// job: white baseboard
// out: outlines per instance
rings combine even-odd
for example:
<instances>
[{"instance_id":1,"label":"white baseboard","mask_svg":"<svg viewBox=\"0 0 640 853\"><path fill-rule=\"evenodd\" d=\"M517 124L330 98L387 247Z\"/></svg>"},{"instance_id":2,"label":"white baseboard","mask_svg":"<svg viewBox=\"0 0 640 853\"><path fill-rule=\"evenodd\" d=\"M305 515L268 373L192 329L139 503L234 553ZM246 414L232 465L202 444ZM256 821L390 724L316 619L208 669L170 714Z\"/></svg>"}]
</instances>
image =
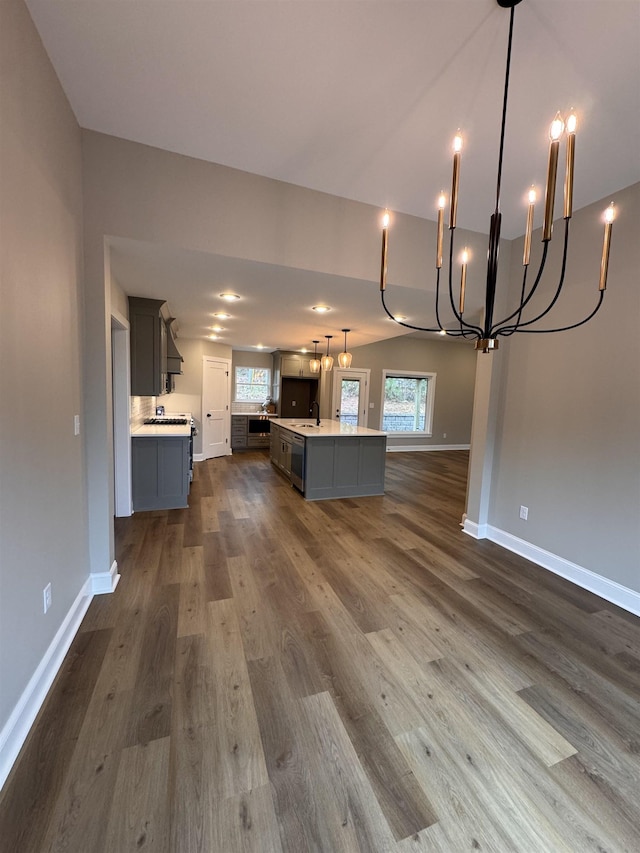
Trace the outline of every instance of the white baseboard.
<instances>
[{"instance_id":1,"label":"white baseboard","mask_svg":"<svg viewBox=\"0 0 640 853\"><path fill-rule=\"evenodd\" d=\"M194 453L193 457L193 461L196 462L200 462L205 461L205 458L203 453Z\"/></svg>"},{"instance_id":2,"label":"white baseboard","mask_svg":"<svg viewBox=\"0 0 640 853\"><path fill-rule=\"evenodd\" d=\"M389 446L387 443L386 452L414 452L441 451L470 450L470 444L444 445L423 445L425 444L413 445L406 444L400 445L395 445Z\"/></svg>"},{"instance_id":3,"label":"white baseboard","mask_svg":"<svg viewBox=\"0 0 640 853\"><path fill-rule=\"evenodd\" d=\"M0 732L0 790L4 784L66 655L93 597L90 576L84 584L17 703L5 725Z\"/></svg>"},{"instance_id":4,"label":"white baseboard","mask_svg":"<svg viewBox=\"0 0 640 853\"><path fill-rule=\"evenodd\" d=\"M118 569L117 562L114 560L109 571L100 573L92 573L89 578L91 591L92 595L101 594L105 594L112 593L115 589L120 579L120 575L117 570Z\"/></svg>"},{"instance_id":5,"label":"white baseboard","mask_svg":"<svg viewBox=\"0 0 640 853\"><path fill-rule=\"evenodd\" d=\"M477 525L465 519L463 531L476 538L486 538L585 589L635 615L640 616L640 593L626 587L567 560L491 525Z\"/></svg>"},{"instance_id":6,"label":"white baseboard","mask_svg":"<svg viewBox=\"0 0 640 853\"><path fill-rule=\"evenodd\" d=\"M487 538L487 531L488 525L485 524L479 525L465 517L462 526L463 532L464 532L476 539L482 539Z\"/></svg>"}]
</instances>

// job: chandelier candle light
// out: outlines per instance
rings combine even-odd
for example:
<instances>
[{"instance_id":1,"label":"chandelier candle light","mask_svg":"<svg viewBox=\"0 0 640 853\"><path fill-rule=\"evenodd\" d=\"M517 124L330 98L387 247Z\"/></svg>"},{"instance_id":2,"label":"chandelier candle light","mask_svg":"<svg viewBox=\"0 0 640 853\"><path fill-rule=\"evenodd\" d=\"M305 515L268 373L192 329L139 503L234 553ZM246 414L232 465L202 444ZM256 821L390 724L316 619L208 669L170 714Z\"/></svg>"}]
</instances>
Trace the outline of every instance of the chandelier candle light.
<instances>
[{"instance_id":1,"label":"chandelier candle light","mask_svg":"<svg viewBox=\"0 0 640 853\"><path fill-rule=\"evenodd\" d=\"M572 216L575 146L577 118L572 110L564 121L559 111L551 123L542 232L543 249L539 268L532 285L527 291L527 276L530 260L536 193L533 186L529 192L523 256L523 275L519 307L498 322L494 322L494 316L501 223L500 195L515 7L522 0L496 0L499 6L510 9L510 17L499 151L495 210L490 219L484 318L482 327L468 322L463 317L469 252L466 248L462 254L459 305L455 305L452 277L454 236L456 226L463 140L461 132L456 133L453 148L453 168L449 212L449 300L456 323L455 328L445 328L441 320L439 304L440 276L443 260L444 214L446 199L443 191L439 196L437 210L436 281L435 310L437 327L428 328L401 321L388 309L385 300L390 214L386 210L382 222L382 247L380 287L382 305L388 316L398 324L414 330L440 333L475 341L476 349L489 352L499 348L498 337L521 333L547 333L565 331L585 324L596 314L602 304L606 288L612 229L616 211L612 202L606 211L597 305L585 318L572 324L555 328L539 328L535 325L552 310L564 285L569 237L569 223ZM560 278L547 306L532 317L523 320L523 313L536 292L544 271L553 229L553 215L560 144L563 135L566 139L566 156L563 217L565 222L563 252Z\"/></svg>"}]
</instances>

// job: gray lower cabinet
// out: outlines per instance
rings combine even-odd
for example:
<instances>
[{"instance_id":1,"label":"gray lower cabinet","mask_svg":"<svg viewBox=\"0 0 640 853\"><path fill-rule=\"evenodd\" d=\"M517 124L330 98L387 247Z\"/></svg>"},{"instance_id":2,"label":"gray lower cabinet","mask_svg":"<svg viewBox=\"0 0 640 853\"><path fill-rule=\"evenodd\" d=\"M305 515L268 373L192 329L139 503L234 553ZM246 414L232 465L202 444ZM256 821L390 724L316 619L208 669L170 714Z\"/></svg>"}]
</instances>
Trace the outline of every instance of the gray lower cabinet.
<instances>
[{"instance_id":1,"label":"gray lower cabinet","mask_svg":"<svg viewBox=\"0 0 640 853\"><path fill-rule=\"evenodd\" d=\"M291 475L291 445L292 436L291 432L272 423L270 434L270 460L275 467L289 479Z\"/></svg>"},{"instance_id":2,"label":"gray lower cabinet","mask_svg":"<svg viewBox=\"0 0 640 853\"><path fill-rule=\"evenodd\" d=\"M305 436L304 441L304 457L292 466L292 442L301 437L288 430L272 423L271 428L271 462L288 480L292 479L292 467L296 468L295 477L303 477L304 486L296 482L307 500L384 495L384 487L386 456L386 436L371 436L325 437Z\"/></svg>"},{"instance_id":3,"label":"gray lower cabinet","mask_svg":"<svg viewBox=\"0 0 640 853\"><path fill-rule=\"evenodd\" d=\"M248 448L248 420L246 415L231 415L231 450L243 450Z\"/></svg>"},{"instance_id":4,"label":"gray lower cabinet","mask_svg":"<svg viewBox=\"0 0 640 853\"><path fill-rule=\"evenodd\" d=\"M132 486L134 511L181 508L188 507L189 481L189 437L133 437L132 442Z\"/></svg>"},{"instance_id":5,"label":"gray lower cabinet","mask_svg":"<svg viewBox=\"0 0 640 853\"><path fill-rule=\"evenodd\" d=\"M304 496L308 500L313 500L380 495L384 493L384 485L386 454L386 436L375 436L369 437L352 436L348 437L306 437Z\"/></svg>"},{"instance_id":6,"label":"gray lower cabinet","mask_svg":"<svg viewBox=\"0 0 640 853\"><path fill-rule=\"evenodd\" d=\"M275 467L279 468L280 466L281 447L280 440L280 427L272 423L270 431L270 460Z\"/></svg>"}]
</instances>

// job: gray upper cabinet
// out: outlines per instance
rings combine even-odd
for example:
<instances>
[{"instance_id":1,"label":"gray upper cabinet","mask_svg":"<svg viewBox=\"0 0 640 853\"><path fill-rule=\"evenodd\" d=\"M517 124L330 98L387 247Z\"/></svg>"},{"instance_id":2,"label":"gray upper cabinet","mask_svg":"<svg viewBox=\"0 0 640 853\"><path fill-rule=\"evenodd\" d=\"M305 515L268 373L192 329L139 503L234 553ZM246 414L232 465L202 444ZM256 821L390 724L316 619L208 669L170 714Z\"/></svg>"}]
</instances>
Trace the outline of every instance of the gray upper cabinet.
<instances>
[{"instance_id":1,"label":"gray upper cabinet","mask_svg":"<svg viewBox=\"0 0 640 853\"><path fill-rule=\"evenodd\" d=\"M319 373L311 373L310 368L311 355L278 350L273 353L273 391L272 395L280 417L309 417L310 403L318 397L318 382L320 377Z\"/></svg>"},{"instance_id":2,"label":"gray upper cabinet","mask_svg":"<svg viewBox=\"0 0 640 853\"><path fill-rule=\"evenodd\" d=\"M131 394L135 396L158 396L167 392L167 334L166 323L161 313L161 308L165 301L136 297L129 297L130 345L131 375Z\"/></svg>"},{"instance_id":3,"label":"gray upper cabinet","mask_svg":"<svg viewBox=\"0 0 640 853\"><path fill-rule=\"evenodd\" d=\"M281 375L284 377L301 377L310 378L315 376L317 379L317 374L311 373L309 365L311 357L297 354L281 353Z\"/></svg>"}]
</instances>

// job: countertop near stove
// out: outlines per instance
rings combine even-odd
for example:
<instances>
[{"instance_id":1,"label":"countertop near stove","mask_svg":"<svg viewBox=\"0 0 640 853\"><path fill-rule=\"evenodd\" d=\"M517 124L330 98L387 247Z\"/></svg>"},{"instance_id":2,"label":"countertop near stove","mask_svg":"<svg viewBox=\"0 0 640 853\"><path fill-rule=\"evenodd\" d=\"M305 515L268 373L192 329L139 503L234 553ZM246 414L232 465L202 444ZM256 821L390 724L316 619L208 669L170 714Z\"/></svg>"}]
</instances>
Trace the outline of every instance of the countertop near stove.
<instances>
[{"instance_id":1,"label":"countertop near stove","mask_svg":"<svg viewBox=\"0 0 640 853\"><path fill-rule=\"evenodd\" d=\"M191 433L191 413L169 413L164 415L167 418L186 418L187 423L182 425L142 425L131 432L131 438L160 437L176 437L180 438L189 437Z\"/></svg>"}]
</instances>

